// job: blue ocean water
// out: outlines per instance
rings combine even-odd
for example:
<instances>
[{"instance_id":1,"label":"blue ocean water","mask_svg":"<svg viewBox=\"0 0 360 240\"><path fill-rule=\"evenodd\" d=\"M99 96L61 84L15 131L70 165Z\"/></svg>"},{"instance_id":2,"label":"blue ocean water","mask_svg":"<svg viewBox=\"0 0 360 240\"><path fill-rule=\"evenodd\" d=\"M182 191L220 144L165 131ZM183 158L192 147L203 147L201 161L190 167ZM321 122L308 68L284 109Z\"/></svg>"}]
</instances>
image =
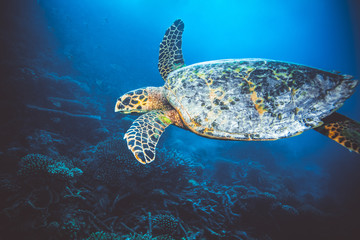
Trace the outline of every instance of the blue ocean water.
<instances>
[{"instance_id":1,"label":"blue ocean water","mask_svg":"<svg viewBox=\"0 0 360 240\"><path fill-rule=\"evenodd\" d=\"M354 0L315 0L311 1L257 0L160 1L84 0L63 1L59 0L17 0L0 3L1 83L0 158L2 165L0 172L1 212L0 239L359 239L358 222L360 193L359 184L360 156L315 131L310 130L296 137L268 142L243 142L208 139L173 126L168 128L159 141L156 161L145 166L139 164L128 150L122 137L136 117L114 113L115 100L127 91L148 86L162 86L164 82L157 69L159 45L167 28L178 18L185 22L182 49L186 65L211 60L237 58L264 58L297 63L330 71L337 71L360 78L360 47L359 4ZM360 95L358 89L338 112L356 120L360 120Z\"/></svg>"}]
</instances>

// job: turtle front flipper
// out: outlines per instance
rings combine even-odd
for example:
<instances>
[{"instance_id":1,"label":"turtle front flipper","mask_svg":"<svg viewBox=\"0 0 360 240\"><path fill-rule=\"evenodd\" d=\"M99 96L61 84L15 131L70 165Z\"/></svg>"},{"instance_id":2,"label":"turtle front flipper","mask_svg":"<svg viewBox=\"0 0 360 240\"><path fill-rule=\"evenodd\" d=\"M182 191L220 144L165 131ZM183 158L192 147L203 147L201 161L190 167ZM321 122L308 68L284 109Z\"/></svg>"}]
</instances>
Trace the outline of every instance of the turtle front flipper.
<instances>
[{"instance_id":1,"label":"turtle front flipper","mask_svg":"<svg viewBox=\"0 0 360 240\"><path fill-rule=\"evenodd\" d=\"M126 139L128 147L133 153L135 157L140 163L144 164L151 163L155 158L155 152L156 146L160 137L164 131L166 127L173 123L166 115L165 111L152 111L142 115L134 121L132 125L125 134L124 139Z\"/></svg>"},{"instance_id":2,"label":"turtle front flipper","mask_svg":"<svg viewBox=\"0 0 360 240\"><path fill-rule=\"evenodd\" d=\"M325 123L320 127L313 129L337 142L351 151L355 152L360 153L360 123L349 118L336 112L335 112L321 120Z\"/></svg>"},{"instance_id":3,"label":"turtle front flipper","mask_svg":"<svg viewBox=\"0 0 360 240\"><path fill-rule=\"evenodd\" d=\"M161 75L164 80L166 80L169 73L175 70L184 66L184 61L183 59L181 46L182 44L182 34L184 30L184 24L182 20L178 19L168 28L166 32L160 45L159 56L158 68Z\"/></svg>"}]
</instances>

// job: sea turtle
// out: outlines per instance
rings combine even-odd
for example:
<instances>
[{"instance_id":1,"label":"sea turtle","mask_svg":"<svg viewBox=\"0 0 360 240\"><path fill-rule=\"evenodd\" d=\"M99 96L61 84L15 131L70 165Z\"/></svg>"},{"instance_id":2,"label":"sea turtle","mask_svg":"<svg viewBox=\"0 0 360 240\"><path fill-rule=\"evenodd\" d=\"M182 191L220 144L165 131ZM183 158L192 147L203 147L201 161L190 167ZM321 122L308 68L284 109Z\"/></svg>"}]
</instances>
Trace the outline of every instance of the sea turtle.
<instances>
[{"instance_id":1,"label":"sea turtle","mask_svg":"<svg viewBox=\"0 0 360 240\"><path fill-rule=\"evenodd\" d=\"M165 81L165 85L161 87L148 87L131 91L118 98L115 107L115 112L127 113L145 113L135 120L125 135L128 147L133 153L137 160L143 164L151 163L155 158L155 149L158 141L165 128L171 124L209 138L231 140L256 141L274 140L298 135L304 131L312 128L336 141L350 150L360 153L360 124L340 114L335 112L354 92L358 81L349 76L292 63L263 59L232 59L202 62L185 67L181 47L184 24L179 18L167 30L160 46L158 68L162 77Z\"/></svg>"}]
</instances>

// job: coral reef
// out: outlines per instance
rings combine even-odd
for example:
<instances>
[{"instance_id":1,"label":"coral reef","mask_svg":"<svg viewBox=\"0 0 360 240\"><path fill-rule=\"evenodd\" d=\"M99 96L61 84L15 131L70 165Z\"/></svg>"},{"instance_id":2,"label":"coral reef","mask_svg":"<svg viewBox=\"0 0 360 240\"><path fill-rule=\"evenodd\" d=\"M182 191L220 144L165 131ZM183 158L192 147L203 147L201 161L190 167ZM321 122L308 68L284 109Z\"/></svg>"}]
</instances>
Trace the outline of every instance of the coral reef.
<instances>
[{"instance_id":1,"label":"coral reef","mask_svg":"<svg viewBox=\"0 0 360 240\"><path fill-rule=\"evenodd\" d=\"M109 233L101 231L92 233L91 234L86 240L122 240L123 238L117 234L113 233Z\"/></svg>"},{"instance_id":2,"label":"coral reef","mask_svg":"<svg viewBox=\"0 0 360 240\"><path fill-rule=\"evenodd\" d=\"M12 193L9 197L2 200L3 209L0 213L0 219L9 222L0 229L5 233L16 235L12 226L16 223L23 227L19 234L32 234L36 232L40 236L47 236L51 233L52 239L180 239L264 239L268 238L285 239L291 235L290 231L285 231L286 228L293 229L292 223L316 214L316 222L326 217L321 210L309 203L315 200L308 195L303 201L294 201L294 190L289 190L286 184L282 184L282 178L268 172L263 165L246 160L231 163L230 160L217 161L215 166L225 170L228 180L224 181L226 176L216 172L209 174L209 170L205 170L199 156L186 155L167 147L159 148L157 161L149 165L142 165L133 158L121 135L106 139L82 153L88 158L82 160L78 158L58 155L28 154L19 160L17 176L3 175L0 182L0 193ZM232 169L218 166L232 164Z\"/></svg>"},{"instance_id":3,"label":"coral reef","mask_svg":"<svg viewBox=\"0 0 360 240\"><path fill-rule=\"evenodd\" d=\"M177 219L174 216L166 214L160 214L162 215L158 215L152 219L152 223L157 229L159 233L170 235L178 229L179 223Z\"/></svg>"},{"instance_id":4,"label":"coral reef","mask_svg":"<svg viewBox=\"0 0 360 240\"><path fill-rule=\"evenodd\" d=\"M114 137L99 143L95 149L94 159L90 162L88 167L89 173L98 180L112 186L136 188L137 189L150 189L148 185L149 181L140 181L141 179L152 178L151 184L153 188L161 187L165 186L166 187L172 186L165 183L169 182L173 182L173 179L177 179L177 183L187 183L190 178L196 178L201 176L202 166L198 164L174 150L170 150L163 148L158 151L158 161L150 165L144 165L135 160L132 154L128 149L124 140L120 137ZM158 176L159 178L153 178L153 176Z\"/></svg>"},{"instance_id":5,"label":"coral reef","mask_svg":"<svg viewBox=\"0 0 360 240\"><path fill-rule=\"evenodd\" d=\"M94 172L94 177L98 180L102 182L113 186L117 186L126 184L125 179L132 176L134 177L143 178L149 174L151 167L147 165L143 165L137 161L132 158L132 153L128 150L125 142L119 137L115 138L111 138L99 143L96 147L95 154L95 158L90 165Z\"/></svg>"},{"instance_id":6,"label":"coral reef","mask_svg":"<svg viewBox=\"0 0 360 240\"><path fill-rule=\"evenodd\" d=\"M66 166L64 162L55 160L50 157L44 155L38 154L29 154L21 159L20 164L20 168L18 171L19 176L24 177L32 176L37 175L47 176L61 178L67 180L71 179L78 176L82 175L82 170L78 168L70 168Z\"/></svg>"}]
</instances>

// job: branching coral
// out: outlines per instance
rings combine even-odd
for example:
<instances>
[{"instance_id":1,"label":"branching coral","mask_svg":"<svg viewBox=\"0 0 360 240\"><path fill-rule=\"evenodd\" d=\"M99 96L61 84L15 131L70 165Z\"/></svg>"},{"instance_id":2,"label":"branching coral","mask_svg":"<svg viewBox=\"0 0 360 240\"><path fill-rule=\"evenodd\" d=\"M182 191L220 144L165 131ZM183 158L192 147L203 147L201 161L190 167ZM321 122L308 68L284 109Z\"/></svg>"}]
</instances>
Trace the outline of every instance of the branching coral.
<instances>
[{"instance_id":1,"label":"branching coral","mask_svg":"<svg viewBox=\"0 0 360 240\"><path fill-rule=\"evenodd\" d=\"M177 151L164 148L158 150L157 159L154 163L146 165L139 163L128 149L125 141L121 138L111 138L96 145L94 160L91 164L90 168L94 169L94 174L95 178L103 182L112 186L125 185L129 184L137 179L143 179L150 176L154 185L157 181L163 185L164 185L164 177L171 176L168 181L172 181L176 177L178 185L183 181L187 182L190 178L198 178L201 174L202 166L193 162L189 157L186 157Z\"/></svg>"},{"instance_id":2,"label":"branching coral","mask_svg":"<svg viewBox=\"0 0 360 240\"><path fill-rule=\"evenodd\" d=\"M160 235L152 239L155 240L174 240L176 239L171 236L167 234L163 235Z\"/></svg>"},{"instance_id":3,"label":"branching coral","mask_svg":"<svg viewBox=\"0 0 360 240\"><path fill-rule=\"evenodd\" d=\"M53 158L44 155L38 154L29 154L21 159L20 164L20 168L18 172L19 176L26 177L40 175L60 178L61 179L68 180L78 176L82 175L82 170L78 168L70 168L66 166L64 162L54 160Z\"/></svg>"},{"instance_id":4,"label":"branching coral","mask_svg":"<svg viewBox=\"0 0 360 240\"><path fill-rule=\"evenodd\" d=\"M152 220L153 225L156 227L159 232L159 233L166 234L171 234L175 231L176 231L179 225L179 223L178 221L174 216L166 214L160 214L162 215L158 215L154 218Z\"/></svg>"},{"instance_id":5,"label":"branching coral","mask_svg":"<svg viewBox=\"0 0 360 240\"><path fill-rule=\"evenodd\" d=\"M70 169L62 162L57 162L54 164L52 164L48 166L47 170L50 175L52 175L65 179L69 179L82 175L82 170L78 168L74 168Z\"/></svg>"},{"instance_id":6,"label":"branching coral","mask_svg":"<svg viewBox=\"0 0 360 240\"><path fill-rule=\"evenodd\" d=\"M77 237L81 229L81 224L75 219L71 219L63 223L63 224L61 228L62 231L65 236L67 236L72 239L77 239Z\"/></svg>"},{"instance_id":7,"label":"branching coral","mask_svg":"<svg viewBox=\"0 0 360 240\"><path fill-rule=\"evenodd\" d=\"M135 160L132 154L127 148L126 144L124 140L120 138L112 138L114 139L109 139L98 144L96 148L95 157L96 159L93 165L96 168L95 173L95 178L105 183L112 185L117 185L122 184L122 181L127 177L134 176L142 178L147 176L150 171L150 166L144 165Z\"/></svg>"},{"instance_id":8,"label":"branching coral","mask_svg":"<svg viewBox=\"0 0 360 240\"><path fill-rule=\"evenodd\" d=\"M86 240L120 240L125 239L123 238L117 234L113 233L109 233L101 231L97 232L95 232L90 235Z\"/></svg>"},{"instance_id":9,"label":"branching coral","mask_svg":"<svg viewBox=\"0 0 360 240\"><path fill-rule=\"evenodd\" d=\"M48 172L48 166L53 164L56 162L51 158L41 154L29 154L27 155L21 159L20 164L20 168L18 172L19 176L27 176L34 175L43 174Z\"/></svg>"}]
</instances>

